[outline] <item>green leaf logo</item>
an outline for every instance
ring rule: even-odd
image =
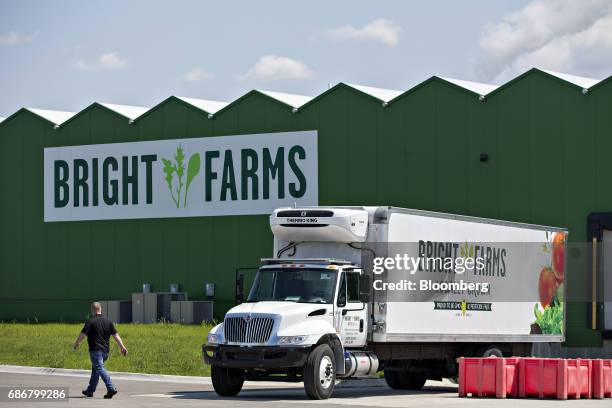
[[[187,177],[185,194],[184,199],[184,207],[186,207],[189,188],[193,180],[198,174],[201,166],[201,162],[199,153],[194,153],[190,158],[188,163],[187,172]]]
[[[163,171],[165,175],[165,180],[172,199],[178,209],[180,208],[181,198],[183,202],[183,208],[187,207],[187,199],[189,188],[193,180],[199,173],[201,165],[201,161],[199,153],[192,154],[187,165],[187,173],[185,182],[185,153],[183,148],[179,143],[174,156],[174,160],[170,159],[162,158],[163,167]],[[174,185],[175,179],[177,182],[176,188]]]

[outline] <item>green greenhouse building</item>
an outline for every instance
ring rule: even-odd
[[[0,121],[0,320],[81,321],[86,315],[88,302],[100,299],[128,299],[148,282],[154,290],[165,291],[175,282],[193,299],[207,299],[205,284],[213,282],[215,315],[218,320],[234,304],[237,272],[257,268],[261,258],[273,255],[268,215],[276,206],[309,205],[386,205],[568,228],[570,243],[604,242],[612,228],[612,106],[612,82],[533,69],[500,86],[433,76],[405,92],[340,83],[313,97],[254,90],[229,103],[171,96],[152,108],[95,103],[76,113],[24,108]],[[595,298],[577,296],[567,304],[567,346],[602,347],[612,330],[612,296],[612,264],[604,261],[567,273],[568,294],[583,292]]]

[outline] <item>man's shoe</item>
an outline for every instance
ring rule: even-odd
[[[110,399],[115,395],[116,395],[118,391],[115,388],[114,390],[108,391],[104,396],[105,399]]]
[[[83,390],[82,393],[85,397],[91,398],[93,397],[93,393],[88,392],[87,390]]]

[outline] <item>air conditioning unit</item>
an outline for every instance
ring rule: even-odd
[[[275,210],[270,217],[270,224],[272,232],[277,239],[290,242],[341,242],[345,243],[358,242],[364,242],[367,236],[368,220],[368,213],[365,209],[335,208],[283,208]]]

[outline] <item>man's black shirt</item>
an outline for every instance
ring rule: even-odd
[[[82,333],[86,334],[88,339],[89,351],[102,351],[109,354],[109,340],[110,336],[116,334],[117,332],[112,322],[100,314],[96,315],[86,322],[82,330]]]

